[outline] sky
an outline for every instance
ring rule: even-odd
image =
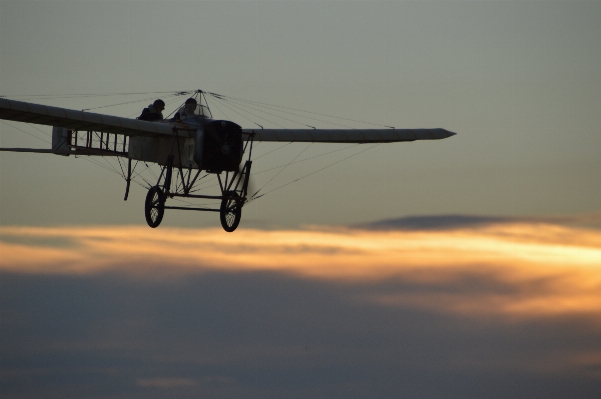
[[[199,89],[242,99],[317,113],[308,124],[332,128],[331,120],[349,127],[443,128],[458,134],[448,139],[372,146],[257,144],[255,151],[253,186],[268,194],[244,206],[240,227],[231,235],[222,231],[216,214],[167,211],[160,228],[148,229],[144,217],[145,184],[133,184],[128,201],[123,201],[125,186],[117,164],[106,160],[4,152],[0,154],[0,386],[4,397],[87,397],[91,398],[232,397],[424,398],[433,397],[597,397],[601,384],[601,228],[601,68],[601,1],[12,1],[0,0],[0,95],[5,98],[134,118],[158,95],[167,100],[169,113],[186,98],[173,93]],[[52,128],[0,120],[0,147],[48,148]],[[297,122],[273,116],[240,115],[213,100],[213,116],[234,121],[244,127],[269,126],[299,127]]]

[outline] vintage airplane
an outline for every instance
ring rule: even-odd
[[[148,225],[155,229],[162,221],[165,209],[174,209],[219,212],[221,224],[226,232],[233,232],[240,223],[242,209],[248,198],[248,190],[252,161],[253,142],[355,143],[385,143],[448,138],[456,134],[441,128],[425,129],[246,129],[229,120],[214,120],[205,98],[204,105],[202,100],[204,93],[199,89],[195,94],[198,99],[194,109],[185,118],[152,122],[48,106],[0,98],[0,119],[52,126],[52,149],[2,148],[1,151],[48,153],[66,156],[71,155],[124,157],[128,160],[125,200],[128,196],[132,175],[131,160],[155,163],[161,166],[161,172],[155,185],[149,188],[145,202],[145,214]],[[194,188],[201,171],[217,176],[221,195],[197,195]],[[219,200],[222,205],[217,209],[211,208],[166,206],[167,199],[177,197]],[[178,184],[173,184],[174,173],[178,174]]]

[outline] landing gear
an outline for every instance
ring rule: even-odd
[[[151,228],[155,228],[159,226],[162,220],[164,213],[165,196],[162,190],[159,186],[154,186],[149,189],[146,197],[145,204],[145,214],[146,220],[148,224]]]
[[[251,166],[252,140],[255,133],[246,133],[247,137],[245,148],[240,148],[240,158],[244,152],[248,154],[248,158],[240,169],[237,162],[223,161],[223,165],[216,164],[223,167],[207,170],[205,176],[200,177],[202,170],[190,167],[186,171],[182,166],[182,159],[176,131],[172,151],[162,169],[156,185],[149,188],[145,203],[145,215],[148,225],[152,228],[158,227],[162,220],[166,209],[190,210],[201,211],[219,212],[221,225],[226,232],[233,232],[238,226],[241,220],[241,211],[247,200],[247,196]],[[181,199],[179,198],[210,200],[220,200],[220,208],[206,208],[196,207],[188,201],[180,201],[191,205],[179,206],[170,206],[164,205],[168,199]],[[196,182],[205,178],[210,174],[215,175],[219,184],[220,195],[210,195],[198,194],[199,187],[195,186]],[[227,142],[220,148],[222,153],[230,151]]]
[[[243,203],[236,192],[226,192],[227,197],[222,199],[220,210],[220,220],[222,226],[226,232],[233,232],[238,226],[240,222],[241,218],[241,209]]]

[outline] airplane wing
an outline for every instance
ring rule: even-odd
[[[123,134],[133,136],[172,135],[174,126],[169,124],[144,121],[128,118],[92,113],[42,105],[0,98],[0,119],[67,128],[68,129],[84,131],[89,130],[110,133]],[[243,129],[244,134],[255,134],[254,141],[287,142],[353,143],[383,143],[422,140],[430,140],[447,138],[456,134],[440,128],[433,129]],[[181,131],[186,131],[186,125],[176,127]]]
[[[128,118],[92,113],[42,105],[0,98],[0,119],[37,124],[62,127],[74,130],[89,131],[89,130],[108,133],[124,134],[132,136],[139,135],[143,136],[156,135],[173,135],[173,126],[168,124],[151,122]]]
[[[457,134],[441,128],[435,128],[431,129],[243,129],[243,133],[250,134],[255,133],[254,141],[282,142],[304,142],[327,143],[384,143],[423,140],[431,140],[447,138]]]

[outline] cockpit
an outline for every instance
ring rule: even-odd
[[[176,114],[175,119],[179,119],[183,120],[193,118],[199,118],[197,117],[213,119],[211,113],[208,107],[204,105],[200,104],[186,104],[179,109]]]
[[[208,107],[204,105],[198,104],[197,104],[196,108],[194,111],[194,115],[197,116],[201,116],[212,119],[212,116]]]

